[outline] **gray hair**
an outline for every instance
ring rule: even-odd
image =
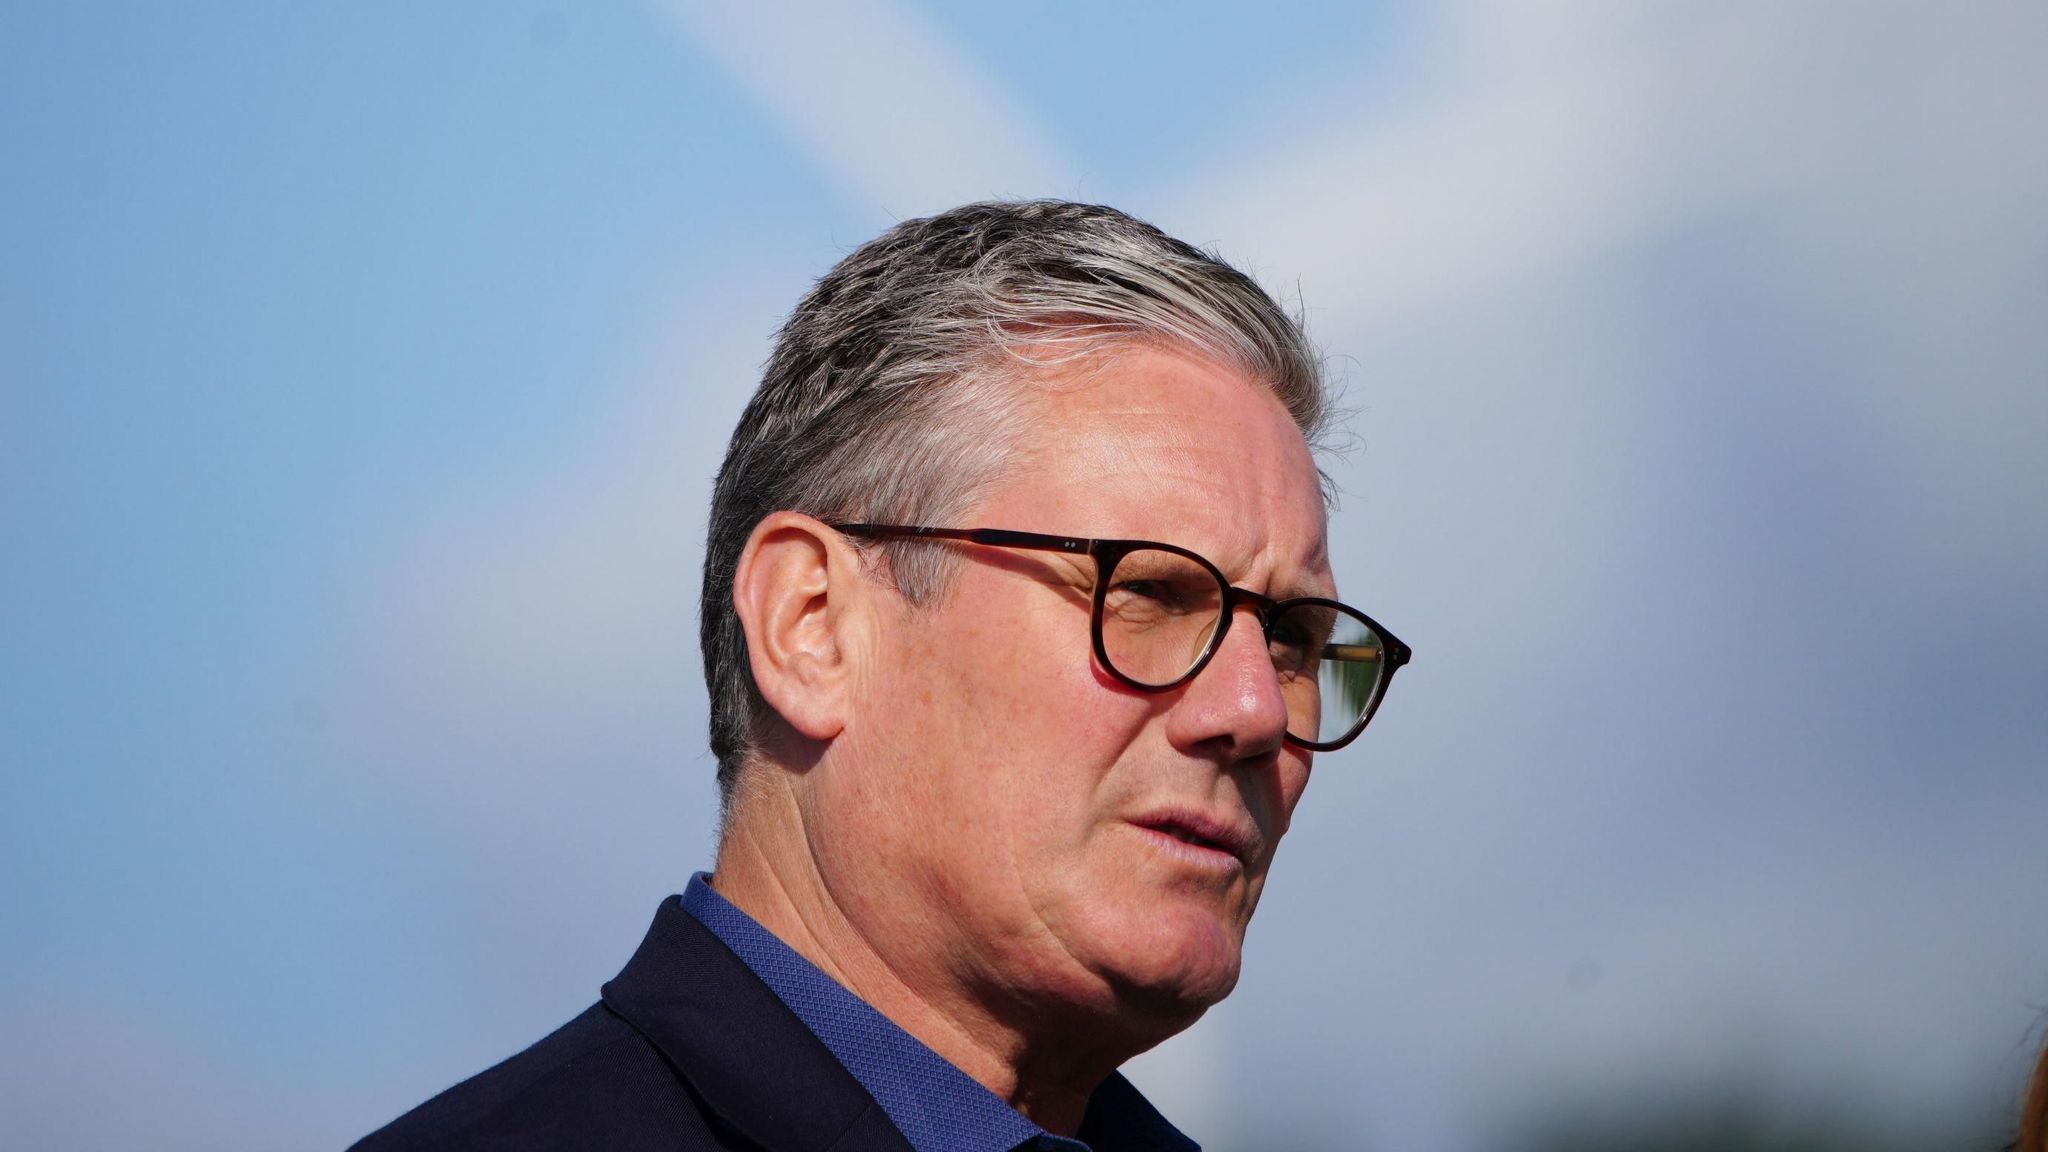
[[[1167,344],[1237,368],[1271,388],[1311,444],[1318,444],[1331,411],[1320,359],[1301,328],[1249,277],[1217,258],[1112,208],[1056,201],[970,204],[930,218],[907,220],[848,254],[813,287],[783,324],[759,387],[737,425],[717,479],[711,509],[700,607],[703,660],[710,699],[710,740],[726,802],[769,710],[751,676],[744,630],[731,604],[736,566],[753,528],[774,510],[796,510],[824,521],[952,525],[1005,470],[1016,434],[1030,414],[1025,385],[1036,372],[1134,343]],[[878,544],[900,592],[915,605],[943,594],[954,556],[914,541]]]

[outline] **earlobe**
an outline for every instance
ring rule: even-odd
[[[752,676],[765,701],[795,732],[810,740],[829,741],[844,729],[850,668],[847,613],[861,598],[856,564],[848,564],[849,546],[829,526],[799,513],[778,510],[757,524],[739,558],[734,577],[734,608],[744,627]]]

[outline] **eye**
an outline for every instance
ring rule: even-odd
[[[1316,649],[1301,629],[1283,621],[1281,625],[1268,633],[1267,638],[1269,653],[1276,670],[1285,673],[1298,673],[1309,665],[1309,654]]]
[[[1178,596],[1170,582],[1157,579],[1133,579],[1121,581],[1112,586],[1111,592],[1114,596],[1143,599],[1164,605],[1172,602]]]
[[[1152,611],[1177,615],[1212,612],[1216,596],[1212,580],[1195,577],[1143,577],[1119,580],[1111,586],[1108,598],[1111,604],[1126,610]]]
[[[1267,634],[1268,640],[1274,647],[1307,650],[1311,643],[1311,637],[1307,634],[1297,613],[1287,613],[1277,619]]]
[[[1304,671],[1317,663],[1331,635],[1334,617],[1328,610],[1313,605],[1298,605],[1278,613],[1266,631],[1268,647],[1276,668],[1284,672]]]
[[[1149,548],[1135,550],[1117,563],[1105,590],[1104,601],[1108,612],[1136,621],[1160,621],[1214,617],[1222,591],[1214,576],[1198,563],[1177,554]]]

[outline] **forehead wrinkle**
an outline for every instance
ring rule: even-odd
[[[1283,505],[1289,497],[1283,469],[1255,472],[1256,493],[1248,503],[1257,512],[1253,517],[1231,516],[1212,529],[1219,533],[1202,540],[1178,539],[1179,532],[1141,529],[1134,534],[1192,548],[1210,558],[1235,584],[1263,571],[1269,582],[1266,593],[1280,599],[1308,596],[1335,597],[1334,579],[1328,576],[1327,510],[1317,501],[1317,524],[1307,548],[1298,555],[1287,555],[1288,534],[1265,515],[1266,510]],[[1134,430],[1115,436],[1118,457],[1138,475],[1168,475],[1177,499],[1223,506],[1244,495],[1230,483],[1227,463],[1243,441],[1217,443],[1189,435],[1177,421],[1153,421],[1162,434],[1157,445]],[[1185,452],[1185,466],[1166,470],[1147,467],[1167,452]]]
[[[1260,418],[1227,422],[1210,419],[1210,386],[1183,379],[1170,363],[1161,373],[1156,360],[1129,374],[1134,356],[1110,356],[1075,370],[1042,377],[1037,427],[1020,437],[1020,454],[1029,459],[1016,478],[1024,488],[1036,480],[1067,492],[1064,502],[1078,514],[1068,522],[1038,525],[1046,531],[1159,540],[1202,552],[1234,579],[1252,579],[1258,570],[1286,580],[1285,595],[1327,595],[1328,509],[1310,449],[1276,395],[1228,367],[1171,349],[1133,348],[1128,353],[1151,352],[1217,369],[1262,400]],[[1221,514],[1203,522],[1204,539],[1190,539],[1174,514],[1140,516],[1115,498],[1120,487],[1195,515],[1218,509]],[[1294,531],[1283,526],[1302,491],[1310,494],[1315,522],[1298,554],[1284,553]],[[1248,453],[1259,458],[1264,467],[1243,468]],[[1280,444],[1270,442],[1284,429]]]

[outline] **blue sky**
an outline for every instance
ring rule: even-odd
[[[17,5],[0,53],[0,876],[0,1108],[33,1147],[337,1145],[568,1018],[624,960],[657,900],[708,862],[712,807],[693,609],[708,479],[779,317],[836,257],[896,219],[983,195],[1050,194],[1111,201],[1242,263],[1307,312],[1356,412],[1333,537],[1345,590],[1419,651],[1367,739],[1322,761],[1260,914],[1239,994],[1133,1072],[1212,1148],[1283,1132],[1300,1147],[1493,1148],[1531,1116],[1735,1090],[1792,1113],[1848,1108],[1903,1132],[1994,1124],[2048,995],[2048,770],[2048,456],[2048,152],[2039,141],[2048,19],[2018,4],[1876,14],[1860,6],[1183,5],[1174,17],[1069,3],[961,11],[907,3],[716,5]]]

